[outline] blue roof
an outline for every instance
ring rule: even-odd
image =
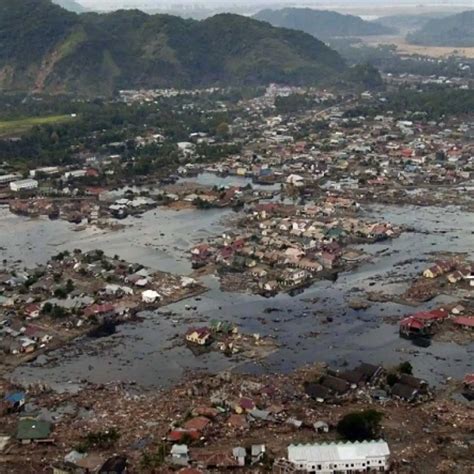
[[[24,392],[14,392],[16,393],[11,393],[5,396],[5,400],[8,402],[15,403],[21,402],[21,401],[25,400],[25,396],[26,396]]]

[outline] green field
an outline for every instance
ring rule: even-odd
[[[0,121],[0,136],[4,136],[19,135],[28,131],[33,127],[39,125],[55,124],[68,121],[74,119],[69,115],[52,115],[54,116],[38,117],[29,117],[20,119],[4,121]]]

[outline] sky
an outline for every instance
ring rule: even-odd
[[[367,19],[371,19],[386,15],[408,13],[413,14],[431,11],[449,11],[455,7],[453,14],[463,10],[474,9],[474,0],[74,0],[88,9],[99,11],[110,11],[122,8],[137,8],[149,12],[157,12],[162,11],[175,13],[181,11],[190,14],[197,9],[211,12],[230,11],[242,14],[252,14],[265,7],[278,8],[287,6],[300,7],[309,7],[330,10],[359,15]]]
[[[83,5],[92,8],[107,8],[138,5],[142,6],[159,7],[168,7],[180,4],[189,4],[207,6],[226,5],[231,5],[236,6],[244,4],[276,4],[280,3],[291,4],[300,4],[317,6],[334,4],[339,5],[349,5],[353,4],[364,5],[372,5],[377,6],[399,4],[417,5],[421,4],[430,5],[471,5],[474,9],[474,0],[394,0],[313,0],[288,1],[280,0],[182,0],[76,0]]]

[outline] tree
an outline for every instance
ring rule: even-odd
[[[388,373],[386,379],[388,385],[392,387],[394,385],[399,381],[399,378],[397,374],[393,373]]]
[[[359,440],[374,439],[378,434],[380,430],[380,423],[384,414],[372,409],[350,413],[344,416],[338,423],[337,428],[338,433],[345,438],[352,441]]]
[[[156,452],[144,452],[140,461],[141,469],[152,470],[159,468],[165,461],[168,454],[168,450],[165,444],[160,444]]]
[[[216,128],[216,135],[223,137],[229,134],[229,126],[226,122],[222,122],[218,124]]]
[[[410,362],[408,361],[407,361],[400,363],[400,365],[398,367],[398,371],[401,373],[411,375],[413,374],[413,368]]]
[[[68,279],[66,284],[66,288],[67,293],[71,293],[74,289],[75,288],[74,285],[73,281],[70,279]]]
[[[47,302],[43,305],[42,309],[42,313],[45,314],[50,314],[53,308],[53,307],[52,303],[48,302]]]

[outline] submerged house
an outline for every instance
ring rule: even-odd
[[[210,344],[212,341],[212,336],[211,331],[207,328],[198,328],[194,329],[190,329],[186,334],[186,341],[203,346]]]

